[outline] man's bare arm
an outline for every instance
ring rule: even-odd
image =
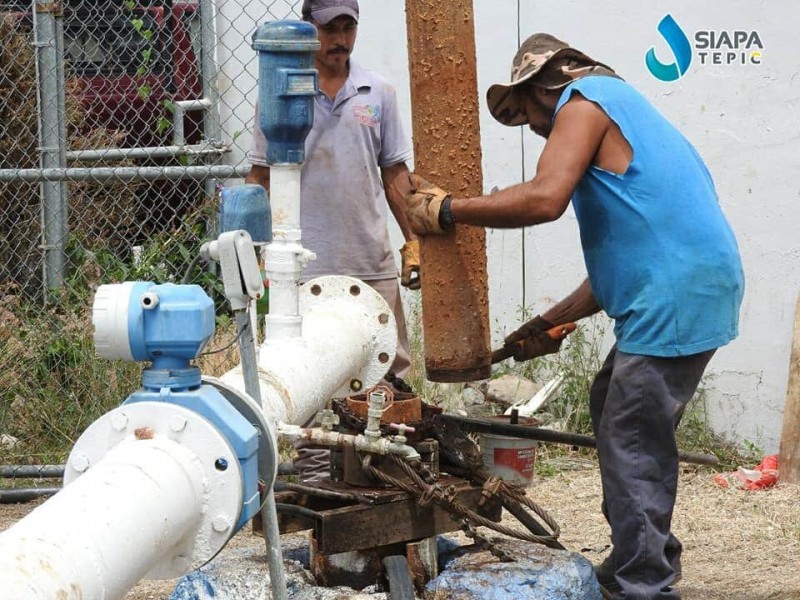
[[[405,239],[410,240],[416,239],[415,235],[411,230],[405,211],[406,204],[404,198],[411,190],[411,183],[409,179],[409,171],[405,163],[401,162],[391,166],[381,168],[381,172],[386,196],[389,207],[397,222]]]
[[[601,310],[592,291],[588,278],[582,282],[578,288],[554,306],[545,312],[540,317],[553,324],[559,324],[577,321],[578,320],[595,314]]]
[[[575,188],[591,164],[610,125],[610,119],[597,105],[577,95],[563,106],[556,117],[552,131],[539,159],[535,177],[530,181],[513,186],[490,195],[473,198],[453,198],[450,208],[458,223],[499,228],[514,228],[553,221],[559,218],[567,208]]]
[[[269,194],[270,180],[270,170],[268,166],[258,165],[253,164],[245,179],[245,183],[252,184],[260,184]]]

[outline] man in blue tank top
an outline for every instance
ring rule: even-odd
[[[458,199],[418,176],[411,175],[416,192],[406,195],[407,212],[412,229],[420,235],[440,233],[458,223],[499,228],[523,227],[557,220],[571,201],[578,221],[588,278],[572,294],[507,337],[517,361],[557,351],[561,342],[551,340],[544,331],[604,310],[614,321],[617,341],[594,380],[590,394],[590,411],[596,437],[604,497],[604,512],[610,524],[614,547],[610,556],[596,568],[600,582],[626,600],[677,600],[681,594],[672,586],[680,576],[681,544],[670,531],[678,478],[678,453],[674,431],[715,350],[736,338],[744,281],[737,243],[719,205],[712,178],[696,150],[645,98],[616,75],[612,69],[548,34],[535,34],[526,40],[514,58],[510,85],[492,85],[487,94],[489,108],[495,119],[509,126],[528,124],[534,132],[547,139],[532,180],[483,197]]]

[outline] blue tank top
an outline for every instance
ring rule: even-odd
[[[564,89],[555,113],[576,93],[598,105],[619,128],[633,150],[632,162],[622,176],[591,165],[575,189],[572,200],[579,226],[584,257],[592,289],[600,307],[614,319],[618,350],[628,353],[667,357],[693,354],[722,346],[738,336],[738,314],[745,284],[736,239],[720,207],[712,178],[694,146],[641,95],[622,79],[603,76],[581,78]]]

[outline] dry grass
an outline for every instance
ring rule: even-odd
[[[800,570],[797,565],[800,554],[800,487],[785,485],[765,491],[753,492],[720,489],[712,483],[713,471],[688,469],[682,473],[673,529],[685,546],[683,565],[684,575],[679,587],[685,600],[800,600]],[[595,564],[604,558],[609,540],[609,530],[600,513],[601,494],[598,471],[593,467],[578,471],[565,471],[550,477],[536,479],[530,490],[531,497],[552,514],[562,528],[562,543],[571,550],[580,551]],[[124,600],[162,600],[168,597],[173,584],[143,581]],[[32,509],[33,505],[0,506],[0,530],[7,527]],[[264,540],[250,536],[248,527],[232,540],[238,545],[248,545],[260,551]]]
[[[685,600],[800,600],[800,571],[797,567],[800,554],[800,487],[785,485],[759,492],[720,489],[712,483],[713,471],[688,469],[682,474],[672,529],[684,544],[683,579],[678,586]],[[562,544],[573,550],[584,550],[584,555],[596,564],[606,556],[604,549],[610,543],[609,530],[600,512],[601,490],[597,468],[578,472],[568,472],[536,481],[530,491],[534,499],[549,510],[562,527]]]

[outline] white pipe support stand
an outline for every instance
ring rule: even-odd
[[[172,579],[195,570],[213,558],[233,534],[242,506],[242,476],[235,452],[215,426],[195,412],[176,405],[156,402],[140,402],[116,408],[93,423],[79,439],[67,461],[64,489],[0,536],[0,588],[4,600],[16,600],[101,598],[109,600],[122,598],[141,578]]]
[[[302,327],[301,337],[290,339],[266,339],[259,349],[259,374],[262,408],[274,435],[276,422],[302,425],[327,405],[329,399],[358,393],[378,383],[385,374],[394,359],[397,343],[397,329],[393,312],[380,294],[361,280],[344,276],[326,276],[311,280],[299,289],[299,299]],[[234,389],[244,390],[243,370],[240,365],[219,378]],[[270,289],[272,303],[272,282]]]

